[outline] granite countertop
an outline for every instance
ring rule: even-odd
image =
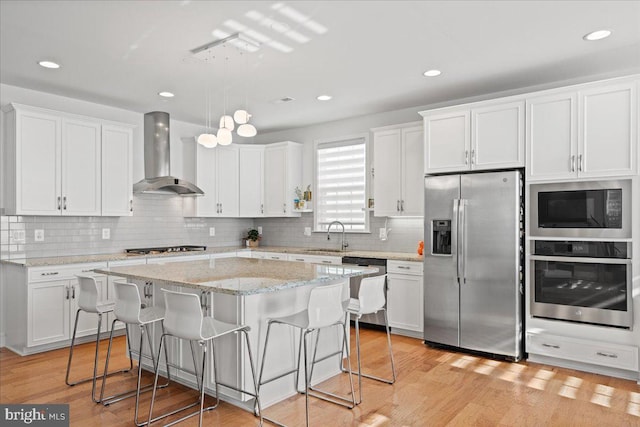
[[[310,248],[292,247],[279,247],[275,246],[271,247],[264,247],[250,248],[255,251],[286,253],[312,255],[342,257],[346,256],[355,257],[360,257],[377,258],[391,260],[422,262],[423,258],[422,256],[416,253],[394,252],[351,250],[341,251],[333,249]]]
[[[247,295],[278,291],[308,285],[317,285],[329,283],[335,280],[361,275],[375,273],[378,269],[363,267],[346,267],[339,265],[322,265],[306,263],[245,258],[223,258],[217,259],[160,264],[151,264],[95,269],[95,273],[112,274],[132,280],[156,281],[166,285],[183,286],[213,292],[237,295]]]
[[[346,256],[377,258],[391,260],[421,262],[423,257],[415,253],[393,252],[363,251],[358,250],[350,251],[339,251],[332,249],[289,247],[272,246],[253,248],[248,248],[244,246],[228,246],[226,247],[211,247],[204,251],[180,252],[172,252],[161,254],[144,255],[121,253],[86,255],[69,256],[0,260],[0,262],[28,267],[38,267],[59,265],[116,261],[136,259],[199,255],[204,254],[216,254],[251,249],[252,251],[273,252],[292,254],[298,254],[341,257]]]

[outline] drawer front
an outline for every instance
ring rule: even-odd
[[[387,262],[387,272],[390,273],[408,274],[413,275],[423,275],[423,263],[419,262],[411,262],[395,261],[391,260]]]
[[[74,279],[77,274],[93,274],[91,270],[98,268],[106,268],[107,262],[102,263],[95,263],[79,264],[44,267],[29,268],[28,276],[30,283],[57,280],[63,280]]]
[[[537,334],[527,333],[527,351],[530,353],[587,363],[634,371],[638,371],[638,347],[623,345],[599,342],[594,342],[573,338],[562,337],[544,334]]]
[[[321,264],[326,264],[339,265],[343,262],[341,257],[334,257],[320,256],[310,255],[288,254],[288,260],[291,261],[303,262]]]
[[[252,251],[252,258],[262,259],[275,260],[287,260],[287,254],[283,253],[271,252],[256,251]]]

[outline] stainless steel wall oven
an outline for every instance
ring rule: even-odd
[[[631,242],[593,241],[556,241],[538,240],[532,242],[531,268],[530,272],[532,280],[531,305],[531,314],[535,317],[558,319],[626,328],[630,328],[633,324],[632,267]]]

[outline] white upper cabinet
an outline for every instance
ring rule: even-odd
[[[626,84],[612,85],[579,92],[580,119],[579,138],[582,157],[578,163],[578,172],[585,177],[594,177],[618,175],[631,175],[636,173],[635,151],[637,140],[638,117],[637,110],[637,89],[634,81]]]
[[[264,215],[264,154],[265,146],[241,145],[239,154],[240,158],[239,175],[239,189],[240,193],[239,204],[239,213],[241,217],[260,217]]]
[[[630,81],[625,83],[601,83],[588,85],[574,90],[531,97],[527,101],[527,174],[529,180],[547,180],[623,176],[634,175],[637,169],[636,152],[638,119],[637,114],[637,93],[636,82]]]
[[[8,112],[5,123],[7,132],[5,141],[4,162],[5,198],[4,203],[5,213],[11,215],[60,215],[61,202],[61,135],[62,119],[58,116],[50,114],[18,109],[16,107]]]
[[[294,142],[284,142],[267,145],[265,148],[264,161],[264,216],[276,217],[299,216],[299,213],[294,212],[294,205],[295,187],[301,185],[302,175],[302,145]]]
[[[111,125],[102,125],[102,216],[129,216],[133,215],[132,149],[133,131],[131,127]]]
[[[100,122],[62,119],[62,161],[60,170],[62,175],[62,214],[77,216],[99,216],[101,212],[101,126]]]
[[[110,187],[102,184],[111,180],[111,174],[104,170],[103,155],[103,138],[110,135],[108,126],[100,120],[11,103],[6,115],[3,174],[5,187],[4,212],[9,215],[47,215],[100,216],[103,212],[103,190]],[[131,157],[130,153],[131,127],[127,127],[129,149],[125,157],[121,152],[116,153],[117,158],[107,163],[124,162],[118,169],[129,176],[128,188],[116,194],[107,190],[106,199],[110,205],[117,203],[128,208],[121,213],[128,215],[131,198]],[[115,215],[121,214],[113,212],[108,214]]]
[[[465,171],[498,169],[524,166],[524,101],[510,101],[502,100],[482,102],[457,107],[421,112],[424,117],[425,146],[424,161],[424,172],[428,174]]]
[[[374,215],[379,216],[423,216],[423,129],[419,124],[410,124],[398,127],[377,128],[373,130],[374,174]]]
[[[424,157],[425,173],[434,173],[467,170],[469,166],[470,134],[470,113],[468,109],[440,114],[430,112],[424,119],[425,149]]]
[[[225,147],[206,148],[196,143],[196,185],[204,191],[204,196],[195,198],[197,206],[197,217],[239,217],[239,150],[237,145]]]
[[[483,107],[471,108],[471,151],[470,155],[471,169],[478,170],[523,167],[525,163],[524,153],[525,149],[525,128],[524,124],[525,114],[525,105],[523,101],[504,103]]]

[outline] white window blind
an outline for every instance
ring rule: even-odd
[[[336,142],[321,143],[316,148],[316,195],[315,218],[315,231],[326,231],[330,223],[334,221],[339,221],[343,223],[346,231],[359,232],[368,231],[368,215],[362,210],[365,206],[366,184],[366,146],[364,137]]]

